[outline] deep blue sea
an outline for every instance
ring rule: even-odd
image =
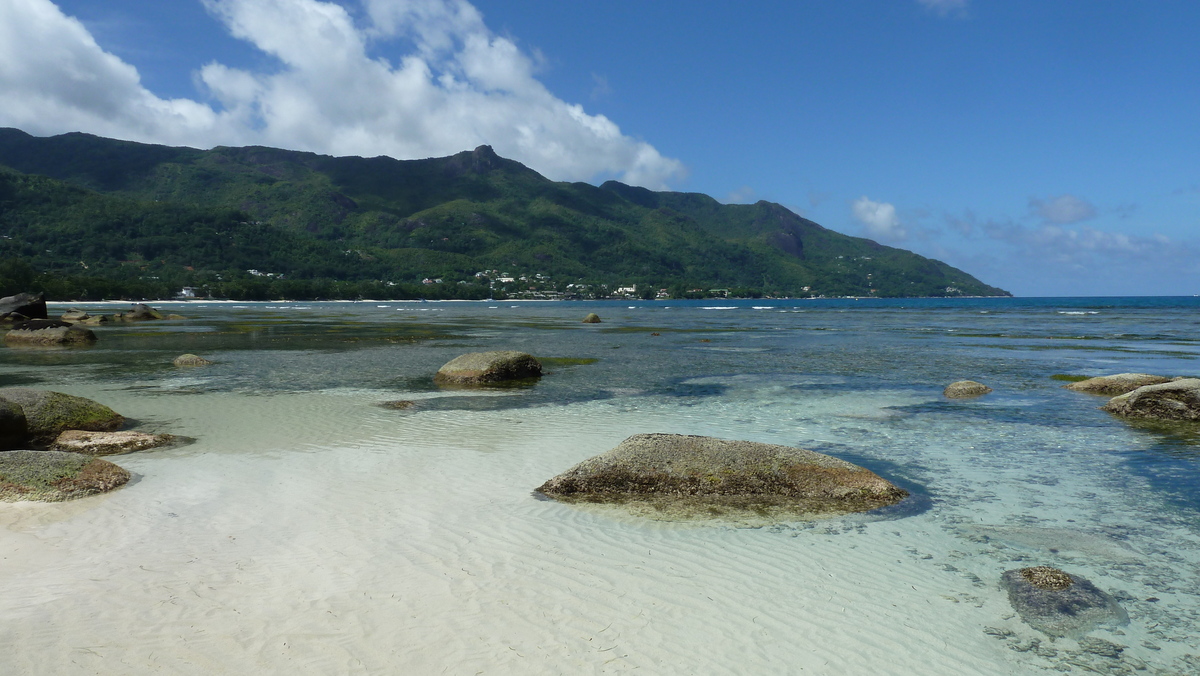
[[[113,458],[139,475],[126,489],[49,516],[23,504],[0,544],[31,554],[8,573],[0,561],[0,597],[15,599],[0,615],[0,644],[27,646],[0,662],[33,673],[123,673],[90,657],[36,659],[102,643],[174,674],[299,668],[298,673],[1026,673],[1200,674],[1200,425],[1135,425],[1099,410],[1106,399],[1064,390],[1065,378],[1133,372],[1200,377],[1200,297],[744,300],[556,302],[175,302],[155,305],[187,319],[101,326],[91,349],[59,351],[0,349],[0,386],[28,385],[85,395],[112,405],[142,428],[191,436],[192,445]],[[881,515],[787,524],[676,524],[640,521],[540,500],[530,492],[545,479],[637,432],[698,433],[798,446],[862,464],[915,493],[906,507]],[[1130,622],[1052,641],[1020,620],[998,583],[1005,569],[1052,565],[1090,580],[1119,600]],[[543,360],[547,374],[534,386],[486,391],[441,390],[431,380],[438,367],[461,353],[495,349],[527,351]],[[976,400],[946,400],[941,389],[962,378],[983,382],[995,391]],[[179,637],[96,628],[165,622]],[[179,353],[198,353],[216,364],[186,371],[170,364]],[[123,577],[112,570],[124,565],[157,571]],[[414,401],[406,411],[377,406],[389,399]],[[93,313],[117,312],[121,305],[80,305]],[[592,311],[603,323],[580,323]]]

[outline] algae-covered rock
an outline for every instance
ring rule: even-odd
[[[542,373],[542,366],[537,359],[528,354],[515,351],[492,351],[486,352],[464,354],[443,365],[434,376],[435,382],[445,384],[470,385],[484,385],[517,380],[523,380],[540,377]]]
[[[94,431],[111,431],[120,427],[125,419],[108,407],[86,398],[51,391],[26,388],[0,388],[0,397],[20,405],[26,418],[30,440],[33,445],[43,447],[49,444],[64,430],[71,429]]]
[[[582,323],[601,323],[600,317],[595,313],[588,313],[582,321]]]
[[[625,504],[631,511],[660,518],[681,519],[752,515],[786,519],[804,515],[860,512],[895,504],[909,493],[866,469],[840,459],[794,447],[677,434],[640,434],[630,437],[611,450],[587,460],[542,484],[537,491],[550,497],[569,502]]]
[[[1134,373],[1121,373],[1112,375],[1095,377],[1067,384],[1062,387],[1073,391],[1111,396],[1124,394],[1144,386],[1168,382],[1172,379],[1166,377],[1148,374]]]
[[[44,319],[35,319],[14,324],[12,328],[4,337],[4,342],[11,346],[66,346],[89,345],[98,339],[91,330],[75,326],[68,322]]]
[[[1103,409],[1119,416],[1157,420],[1169,420],[1200,421],[1200,378],[1182,378],[1159,384],[1145,386],[1112,398]]]
[[[1026,623],[1049,636],[1077,638],[1102,625],[1118,625],[1128,622],[1128,616],[1113,597],[1099,589],[1087,579],[1050,567],[1039,566],[1006,571],[1001,577],[1001,585],[1007,592],[1011,605]]]
[[[15,402],[6,399],[0,398],[0,450],[6,450],[20,448],[24,445],[28,437],[28,427],[24,412],[20,405]]]
[[[379,403],[379,406],[386,409],[397,410],[405,410],[413,408],[416,404],[416,402],[409,400],[392,400]]]
[[[125,484],[130,478],[129,472],[108,461],[80,454],[51,451],[37,451],[18,450],[0,452],[0,501],[14,501],[29,500],[50,502],[68,500],[108,491]]]
[[[72,429],[61,432],[51,446],[50,450],[85,454],[90,455],[108,455],[139,451],[169,445],[177,441],[178,437],[168,434],[154,434],[132,431],[99,432]]]
[[[179,367],[194,367],[211,365],[213,362],[197,355],[188,353],[176,357],[173,361],[173,365]]]
[[[978,382],[969,380],[962,380],[950,384],[943,390],[943,395],[948,398],[969,398],[981,396],[989,393],[993,391],[990,387]]]

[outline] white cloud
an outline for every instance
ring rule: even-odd
[[[1031,212],[1042,219],[1045,223],[1060,225],[1075,223],[1095,217],[1097,213],[1096,208],[1089,203],[1072,195],[1066,194],[1061,196],[1043,200],[1036,198],[1029,198],[1029,207]]]
[[[130,140],[198,146],[260,144],[332,154],[416,158],[446,155],[484,144],[557,180],[585,180],[604,175],[656,189],[684,173],[682,164],[641,141],[622,134],[615,122],[555,97],[535,77],[537,61],[509,39],[491,33],[479,12],[466,0],[361,0],[365,14],[359,23],[338,3],[316,0],[201,0],[232,34],[278,60],[275,66],[249,72],[212,61],[195,75],[211,102],[159,98],[142,86],[136,69],[102,49],[79,21],[63,14],[50,0],[3,0],[0,4],[0,125],[17,127],[38,135],[78,130]],[[376,54],[382,46],[412,43],[412,51],[393,62]]]
[[[902,226],[894,205],[884,202],[875,202],[863,195],[851,204],[852,214],[864,227],[869,237],[894,241],[907,238],[907,232]]]
[[[919,4],[928,10],[933,12],[941,16],[964,15],[968,4],[968,0],[918,0]]]

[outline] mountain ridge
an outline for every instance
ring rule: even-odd
[[[331,283],[358,284],[360,291],[435,297],[486,297],[497,293],[559,296],[610,296],[614,288],[635,286],[638,294],[684,296],[723,288],[742,295],[845,296],[1009,295],[941,262],[869,240],[839,234],[771,202],[729,206],[701,193],[659,192],[611,181],[600,184],[555,182],[485,146],[444,157],[415,160],[330,156],[258,146],[199,149],[119,141],[77,132],[40,138],[15,129],[0,129],[0,165],[7,167],[0,202],[1,251],[48,272],[124,279],[128,283],[148,278],[238,296],[253,281],[260,292],[299,295],[338,291]],[[111,214],[107,220],[86,216],[87,209]],[[151,220],[157,231],[133,225]],[[272,274],[263,282],[250,271]]]

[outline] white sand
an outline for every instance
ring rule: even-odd
[[[983,626],[1019,627],[994,580],[981,581],[934,563],[956,560],[964,543],[931,513],[890,521],[840,520],[809,527],[744,529],[653,523],[607,517],[532,497],[531,488],[582,459],[608,449],[632,433],[653,431],[753,435],[721,416],[721,402],[687,409],[609,402],[499,412],[391,411],[370,406],[396,393],[342,392],[256,396],[233,395],[149,396],[124,391],[78,392],[165,429],[200,439],[192,446],[111,458],[138,475],[137,481],[112,494],[60,505],[0,504],[0,665],[0,674],[665,674],[1028,674],[1046,666],[981,632]],[[787,443],[786,438],[758,432],[758,440]]]

